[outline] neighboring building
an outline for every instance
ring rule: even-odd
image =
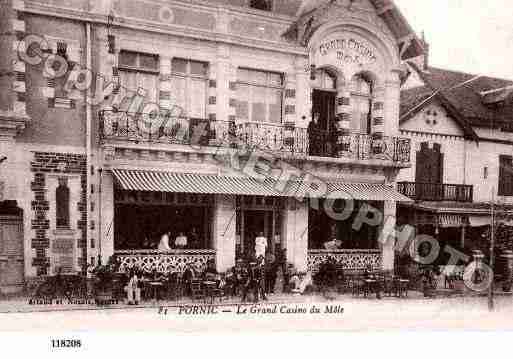
[[[401,93],[400,134],[411,139],[412,147],[412,166],[401,171],[397,181],[399,191],[415,200],[414,204],[400,206],[398,222],[415,225],[419,233],[435,235],[439,239],[442,249],[447,244],[468,254],[474,249],[482,249],[480,237],[490,228],[492,200],[499,205],[497,211],[509,210],[513,201],[513,81],[469,74],[435,68],[414,63],[411,67],[411,76],[405,84]],[[442,264],[449,256],[445,254],[438,258]]]
[[[201,269],[211,259],[222,272],[233,266],[237,257],[252,254],[255,238],[260,231],[269,239],[269,249],[301,270],[314,269],[330,254],[347,269],[361,269],[369,265],[391,270],[394,265],[393,245],[379,246],[377,239],[379,227],[365,224],[359,232],[351,229],[351,221],[363,204],[371,204],[387,217],[395,218],[397,200],[409,200],[394,190],[398,170],[410,167],[410,141],[399,138],[400,87],[406,73],[405,60],[422,56],[422,45],[392,1],[211,0],[207,1],[117,0],[2,0],[1,11],[0,154],[8,157],[0,166],[3,195],[0,247],[0,289],[15,290],[28,281],[57,271],[83,271],[86,265],[117,255],[124,270],[135,265],[145,270],[180,271],[187,262]],[[292,190],[299,178],[284,191],[240,172],[235,165],[250,168],[248,149],[256,148],[299,170],[311,198],[328,196],[357,200],[349,220],[337,223],[305,201],[296,201]],[[170,231],[171,247],[182,232],[189,240],[184,249],[156,249],[163,232]],[[20,61],[17,52],[28,47],[27,56],[44,60],[36,65]],[[342,241],[342,249],[326,250],[322,244],[337,235]],[[52,78],[61,69],[54,59],[64,58],[69,70],[63,77]],[[141,105],[152,102],[159,105],[163,116],[149,116],[156,107]],[[43,36],[45,44],[36,44],[28,34]],[[284,163],[271,172],[280,175]],[[88,81],[93,80],[93,90],[86,90]],[[85,101],[96,90],[95,101]],[[490,163],[490,178],[496,176]],[[312,114],[319,120],[311,124]]]

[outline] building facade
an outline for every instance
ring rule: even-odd
[[[404,85],[401,97],[400,134],[411,139],[412,149],[412,166],[401,171],[398,178],[398,190],[416,201],[399,207],[399,222],[415,225],[418,231],[437,237],[442,247],[448,245],[470,256],[473,250],[489,251],[489,231],[492,220],[491,203],[495,203],[495,211],[506,225],[511,224],[504,218],[511,210],[512,198],[511,157],[513,150],[513,135],[511,131],[511,121],[513,117],[513,81],[476,75],[430,67],[426,63],[410,62],[411,75]],[[449,257],[448,253],[442,253],[438,259],[439,264],[446,264]],[[498,249],[499,255],[504,250],[511,250],[511,240]]]
[[[380,268],[391,270],[394,265],[393,245],[379,245],[378,237],[384,218],[395,219],[397,202],[410,200],[394,190],[399,170],[410,167],[410,140],[400,136],[400,89],[408,70],[405,61],[423,55],[422,45],[392,1],[365,0],[313,1],[220,0],[194,1],[9,0],[2,2],[1,55],[0,154],[6,157],[0,166],[2,189],[2,232],[0,258],[0,289],[14,291],[33,279],[60,271],[81,272],[89,265],[116,255],[123,271],[136,266],[147,271],[180,271],[189,263],[201,270],[210,259],[221,272],[233,266],[237,258],[249,258],[255,254],[255,237],[262,233],[268,240],[268,250],[302,271],[313,270],[330,255],[347,269]],[[335,248],[324,245],[334,237],[342,240]],[[170,244],[158,242],[164,232],[169,232]]]

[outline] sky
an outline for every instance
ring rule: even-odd
[[[430,65],[443,68],[484,75],[505,78],[513,80],[513,0],[395,0],[396,4],[401,10],[410,24],[417,33],[425,32],[426,39],[430,45]]]

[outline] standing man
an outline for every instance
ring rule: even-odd
[[[264,259],[265,257],[266,251],[268,244],[267,238],[264,236],[263,232],[259,232],[259,235],[256,237],[255,242],[255,258],[257,258],[258,259],[261,255]]]

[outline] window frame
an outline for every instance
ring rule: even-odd
[[[240,80],[238,75],[237,78],[237,91],[240,85],[244,85],[249,87],[249,98],[251,101],[253,93],[253,89],[256,87],[267,89],[278,90],[280,91],[280,118],[278,122],[272,122],[267,120],[269,113],[268,109],[266,112],[266,121],[258,121],[252,120],[252,114],[253,102],[248,101],[248,119],[245,119],[245,123],[273,125],[278,126],[283,125],[285,116],[285,74],[280,72],[273,71],[269,71],[245,67],[238,67],[236,71],[244,70],[252,72],[258,72],[266,74],[266,85],[257,82],[245,81]],[[275,86],[271,85],[272,81],[270,79],[270,75],[279,75],[281,80],[281,86]],[[237,107],[239,102],[238,93],[237,95]],[[237,116],[238,120],[240,118]]]
[[[261,0],[264,1],[269,2],[269,7],[268,9],[264,9],[260,8],[254,6],[253,1],[255,0],[248,0],[248,2],[247,3],[249,8],[254,10],[270,12],[274,11],[275,5],[275,1],[271,0]]]
[[[190,121],[191,119],[206,120],[208,111],[208,100],[209,96],[208,89],[209,78],[210,64],[208,61],[204,61],[192,59],[177,57],[171,58],[171,81],[173,81],[173,78],[178,78],[185,79],[185,116],[179,117]],[[203,100],[204,106],[204,110],[203,117],[199,118],[191,115],[190,91],[192,91],[192,84],[193,80],[202,80],[205,87],[205,95]],[[206,65],[206,70],[205,75],[200,75],[192,74],[191,69],[191,64],[192,62],[202,63]],[[175,72],[173,64],[173,60],[181,60],[186,62],[186,73],[179,72]]]
[[[366,82],[369,86],[369,92],[367,93],[360,91],[360,88],[355,89],[351,89],[350,93],[351,99],[350,101],[352,110],[351,114],[353,114],[354,110],[353,106],[355,101],[352,100],[356,98],[361,99],[367,99],[369,104],[369,111],[367,115],[367,132],[362,131],[361,124],[360,121],[360,126],[358,130],[353,129],[352,131],[359,134],[364,135],[370,135],[372,132],[372,121],[374,97],[374,83],[362,75],[358,74],[353,77],[352,82],[359,78]]]
[[[513,196],[513,156],[509,155],[499,155],[499,163],[498,186],[498,196],[502,196],[507,197]],[[509,164],[506,166],[502,165],[505,163]]]
[[[56,229],[69,229],[71,225],[70,200],[70,189],[66,178],[59,178],[58,185],[55,190],[55,223]],[[61,195],[66,195],[66,199],[59,196]],[[64,209],[64,213],[62,213],[61,209]],[[65,203],[61,203],[61,201],[65,201]],[[60,215],[64,214],[64,216]]]
[[[157,54],[153,54],[144,52],[122,49],[118,54],[118,66],[117,68],[119,72],[130,72],[136,74],[136,82],[139,83],[141,82],[141,77],[147,75],[152,75],[157,76],[157,85],[155,89],[153,89],[154,92],[152,98],[155,98],[155,102],[159,102],[159,87],[160,65],[160,56]],[[155,69],[150,68],[141,66],[140,55],[146,55],[155,57],[157,64]],[[125,65],[121,64],[121,59],[122,53],[130,53],[136,55],[136,66]],[[127,91],[137,91],[137,89],[130,89],[126,88]],[[150,89],[145,89],[143,90],[150,91]]]

